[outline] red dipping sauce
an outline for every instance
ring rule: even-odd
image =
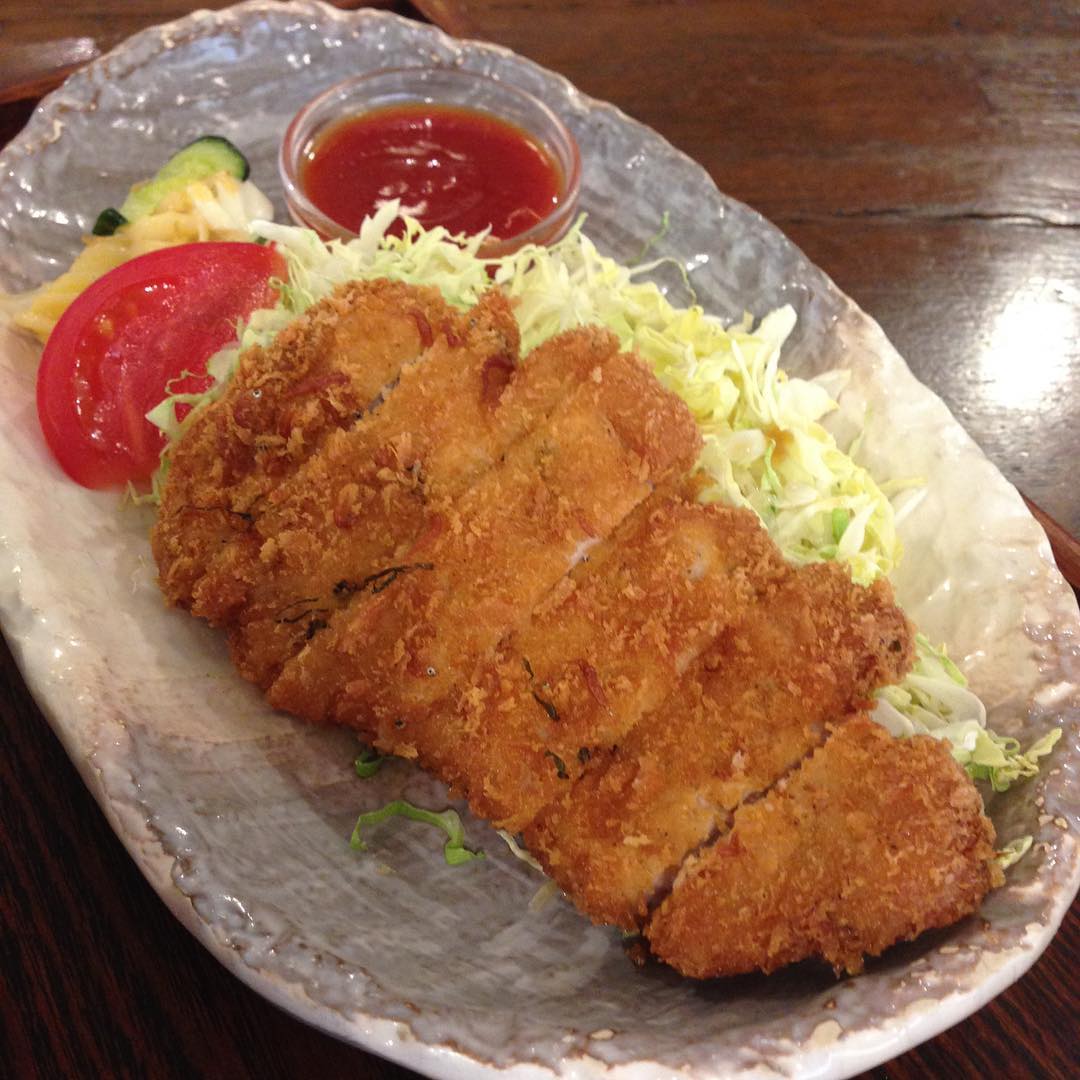
[[[324,214],[349,230],[358,231],[362,220],[389,199],[400,198],[403,212],[417,219],[426,227],[442,224],[452,232],[477,233],[491,226],[494,237],[510,238],[536,225],[557,207],[564,177],[554,159],[523,130],[491,115],[466,108],[425,104],[405,104],[380,108],[333,124],[302,148],[298,179],[305,196]]]

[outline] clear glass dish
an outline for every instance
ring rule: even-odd
[[[556,114],[538,98],[512,84],[492,76],[458,68],[417,66],[385,69],[348,78],[330,87],[308,102],[293,118],[280,145],[278,163],[287,209],[296,223],[313,229],[325,238],[351,239],[357,234],[323,212],[305,193],[302,172],[305,157],[321,134],[342,120],[392,106],[419,104],[450,106],[473,110],[513,124],[544,150],[556,166],[559,184],[555,208],[533,226],[510,237],[490,237],[482,247],[483,253],[495,257],[508,254],[529,243],[551,244],[567,231],[576,213],[580,191],[581,161],[577,141]]]

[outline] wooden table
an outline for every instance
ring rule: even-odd
[[[980,0],[816,4],[639,0],[583,4],[569,0],[432,0],[396,10],[506,45],[566,75],[587,93],[615,102],[707,166],[720,187],[773,219],[881,324],[920,377],[940,394],[1006,475],[1074,533],[1080,532],[1080,278],[1080,66],[1077,59],[1080,12],[1075,3]],[[129,860],[38,711],[5,648],[0,653],[0,805],[2,957],[0,1071],[11,1076],[404,1076],[412,1074],[312,1030],[276,1010],[230,976],[177,924]],[[1076,1076],[1080,915],[1075,903],[1055,941],[1029,974],[969,1020],[876,1071],[873,1076]],[[61,8],[8,0],[0,30],[0,74],[12,74],[17,52],[24,83],[33,60],[78,60],[147,24],[197,7],[182,0],[72,0]],[[30,114],[32,99],[0,104],[0,145],[14,136]]]

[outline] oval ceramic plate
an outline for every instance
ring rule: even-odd
[[[33,409],[37,348],[0,326],[0,600],[4,629],[33,691],[119,835],[168,905],[222,962],[261,993],[315,1025],[427,1073],[458,1077],[509,1069],[512,1076],[616,1074],[654,1077],[688,1069],[707,1077],[745,1068],[760,1075],[841,1076],[889,1058],[968,1014],[1019,976],[1046,945],[1077,888],[1078,622],[1075,601],[1053,566],[1044,537],[1010,488],[934,396],[917,382],[878,329],[770,224],[718,192],[703,170],[616,109],[585,98],[563,79],[494,47],[454,41],[431,29],[380,13],[345,14],[315,3],[251,3],[223,13],[203,13],[138,35],[51,94],[0,160],[0,283],[12,290],[56,274],[75,253],[95,214],[183,142],[210,131],[225,134],[251,154],[255,181],[279,201],[274,151],[291,113],[314,93],[346,75],[381,66],[438,62],[475,68],[521,85],[547,101],[573,129],[582,146],[588,230],[604,251],[628,260],[670,211],[662,252],[684,263],[706,308],[729,317],[793,302],[801,320],[783,362],[796,373],[846,366],[854,375],[838,423],[856,423],[870,407],[861,458],[879,478],[922,475],[930,482],[906,504],[902,528],[908,555],[894,583],[909,612],[934,639],[946,640],[990,708],[992,725],[1026,742],[1055,724],[1067,731],[1042,778],[989,802],[1001,839],[1032,832],[1038,845],[972,920],[889,952],[858,979],[841,980],[809,964],[774,975],[695,984],[659,967],[632,968],[613,933],[589,925],[561,900],[531,910],[539,879],[481,823],[467,819],[467,832],[489,858],[448,869],[430,832],[411,823],[378,832],[364,857],[346,844],[355,815],[398,793],[429,806],[446,802],[440,786],[399,762],[364,784],[350,775],[354,743],[347,733],[306,728],[268,710],[231,670],[222,638],[182,613],[165,610],[154,583],[145,512],[119,507],[116,495],[87,492],[64,480],[42,444]]]

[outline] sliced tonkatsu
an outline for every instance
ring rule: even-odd
[[[353,548],[359,561],[369,549],[381,552],[408,541],[425,502],[424,465],[433,448],[451,447],[462,450],[461,461],[452,475],[490,464],[493,438],[474,409],[467,409],[481,383],[481,373],[494,364],[514,369],[518,341],[516,323],[504,297],[490,291],[467,316],[449,313],[435,330],[426,331],[419,361],[403,367],[378,404],[347,426],[328,432],[318,451],[295,463],[297,467],[276,477],[277,482],[251,514],[251,527],[211,557],[193,593],[192,612],[218,625],[242,624],[300,602],[320,575],[333,581],[334,567]],[[472,454],[466,456],[460,432],[464,426],[474,427]],[[363,309],[368,297],[353,298]]]
[[[544,423],[554,408],[582,382],[593,378],[618,351],[616,339],[600,330],[566,336],[534,351],[529,363],[514,364],[506,352],[493,352],[488,322],[512,318],[500,294],[488,293],[475,308],[468,335],[450,342],[438,337],[423,363],[407,368],[382,406],[352,429],[334,434],[321,452],[272,493],[252,529],[249,546],[233,545],[231,553],[241,566],[216,565],[207,575],[243,578],[247,586],[230,619],[232,655],[242,673],[266,689],[286,665],[340,610],[379,592],[400,575],[409,547],[452,515],[454,500],[503,457],[515,442]]]
[[[262,499],[296,466],[316,451],[331,432],[354,424],[398,376],[404,366],[419,359],[430,344],[435,328],[449,327],[452,334],[462,318],[447,305],[437,290],[381,281],[351,283],[313,307],[277,336],[271,347],[246,349],[222,397],[197,415],[171,457],[169,475],[151,539],[162,589],[171,603],[191,608],[195,587],[220,546],[246,531]]]
[[[638,358],[617,352],[554,408],[543,424],[511,446],[501,460],[459,496],[436,511],[419,539],[402,554],[402,571],[392,588],[357,590],[348,608],[330,617],[329,622],[284,669],[267,693],[271,704],[309,719],[329,718],[367,733],[388,722],[405,732],[412,720],[464,681],[510,631],[528,619],[533,609],[564,577],[590,545],[608,535],[658,484],[688,471],[699,451],[700,439],[687,407],[658,383]]]
[[[825,564],[787,569],[782,579],[769,582],[742,620],[699,658],[672,695],[606,752],[593,755],[581,781],[525,830],[525,843],[552,876],[595,920],[637,930],[653,904],[663,893],[685,858],[725,825],[729,814],[742,800],[766,790],[824,740],[826,724],[865,702],[876,687],[896,681],[911,663],[910,629],[884,581],[869,589],[854,584],[842,566]]]
[[[227,629],[238,670],[265,690],[270,703],[307,720],[349,725],[383,751],[418,760],[496,825],[516,833],[576,905],[593,920],[641,933],[654,954],[684,973],[709,978],[816,956],[849,971],[890,943],[969,914],[1000,877],[978,792],[941,743],[894,739],[864,717],[875,688],[900,680],[912,662],[912,630],[884,581],[864,589],[839,565],[790,566],[750,511],[700,503],[701,483],[692,472],[702,441],[687,406],[604,329],[569,330],[521,358],[515,315],[496,289],[466,313],[452,309],[433,291],[379,282],[347,286],[284,332],[270,349],[246,352],[226,393],[197,416],[173,457],[153,542],[167,599]]]
[[[401,733],[391,725],[379,728],[377,745],[398,754],[415,755],[467,797],[474,812],[515,833],[529,825],[540,810],[562,796],[597,754],[602,756],[629,733],[637,721],[668,698],[701,652],[724,630],[739,625],[770,583],[784,574],[786,567],[755,515],[747,511],[696,503],[692,485],[660,490],[643,503],[536,608],[528,622],[501,643],[496,657],[481,667],[460,691]]]
[[[932,928],[947,926],[976,910],[985,893],[1004,879],[994,857],[994,831],[983,811],[981,796],[943,742],[922,735],[900,741],[863,715],[839,726],[802,766],[760,800],[738,808],[724,837],[686,860],[672,890],[647,923],[646,936],[656,956],[691,976],[702,978],[775,968],[809,957],[821,957],[839,971],[859,972],[865,958]]]

